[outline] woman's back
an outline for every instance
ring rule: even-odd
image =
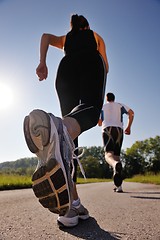
[[[96,52],[97,50],[97,44],[95,39],[94,34],[92,30],[87,29],[85,30],[79,30],[79,31],[75,33],[71,31],[66,35],[66,39],[64,47],[65,53],[66,55],[70,54],[74,54],[82,52]]]

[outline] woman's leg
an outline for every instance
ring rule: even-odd
[[[60,104],[63,117],[63,123],[66,127],[70,137],[74,140],[83,132],[93,127],[97,124],[103,103],[105,88],[106,80],[106,76],[104,67],[102,63],[102,59],[98,56],[98,63],[97,59],[92,61],[92,57],[88,57],[91,61],[88,66],[88,59],[85,63],[84,59],[78,59],[80,62],[76,67],[78,66],[78,72],[77,68],[73,75],[74,68],[74,64],[71,64],[71,68],[66,67],[62,64],[63,71],[58,71],[56,83],[57,92],[59,97]],[[74,217],[76,220],[75,224],[77,224],[77,217],[83,216],[86,220],[88,217],[88,212],[82,205],[82,210],[81,214],[77,216],[77,211],[79,212],[80,208],[78,204],[78,208],[75,213],[76,215],[72,214],[72,210],[64,216],[58,218],[58,221],[66,225],[73,221]],[[80,203],[78,195],[76,186],[76,182],[74,182],[73,195],[74,201],[72,205]]]

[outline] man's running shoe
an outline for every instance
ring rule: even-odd
[[[115,166],[113,178],[115,186],[117,187],[121,186],[123,180],[122,177],[121,173],[122,171],[122,166],[121,162],[117,162]]]
[[[123,191],[122,186],[118,186],[120,187],[115,187],[114,190],[114,192],[123,193]]]
[[[72,205],[70,210],[63,216],[59,216],[57,222],[60,227],[75,227],[79,222],[79,220],[87,220],[89,217],[89,213],[87,209],[81,204],[77,205],[79,206],[74,206]]]
[[[29,115],[25,117],[24,122],[24,133],[26,142],[31,152],[36,154],[39,159],[37,167],[32,177],[33,185],[33,190],[36,196],[39,200],[43,207],[48,208],[51,212],[63,215],[70,209],[72,201],[72,192],[73,184],[71,179],[70,170],[70,163],[72,156],[72,142],[70,138],[66,139],[66,136],[64,136],[64,127],[61,119],[56,117],[52,114],[49,114],[41,110],[37,109],[32,111]]]

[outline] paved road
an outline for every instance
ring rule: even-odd
[[[90,217],[88,220],[80,222],[77,227],[70,229],[59,229],[56,222],[57,215],[51,213],[46,209],[41,206],[35,197],[31,189],[8,191],[0,191],[0,240],[9,240],[13,239],[18,240],[73,240],[77,239],[102,240],[160,240],[160,186],[157,186],[148,184],[128,183],[124,182],[124,193],[113,193],[113,183],[99,183],[78,185],[79,193],[84,204],[90,212]]]

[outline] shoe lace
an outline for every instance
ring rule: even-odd
[[[76,159],[80,168],[82,174],[84,178],[85,179],[86,179],[85,172],[83,167],[80,161],[80,158],[83,156],[84,152],[84,148],[80,147],[76,147],[78,148],[74,148],[73,154],[72,157],[72,162],[71,160],[72,166],[72,179],[75,172],[75,168],[74,164],[73,159]],[[82,150],[82,152],[78,155],[75,154],[76,149],[77,150]]]
[[[80,158],[83,156],[84,152],[84,148],[80,147],[75,148],[75,147],[74,143],[69,134],[66,128],[66,127],[63,126],[63,130],[65,134],[64,133],[65,143],[66,141],[68,146],[67,149],[65,147],[67,158],[66,158],[68,162],[69,165],[71,162],[72,167],[72,171],[71,174],[72,178],[73,178],[75,171],[74,161],[72,160],[76,159],[79,166],[82,174],[85,179],[86,179],[85,172],[82,165],[80,161]],[[82,150],[82,152],[78,155],[75,154],[76,149],[77,150]]]

